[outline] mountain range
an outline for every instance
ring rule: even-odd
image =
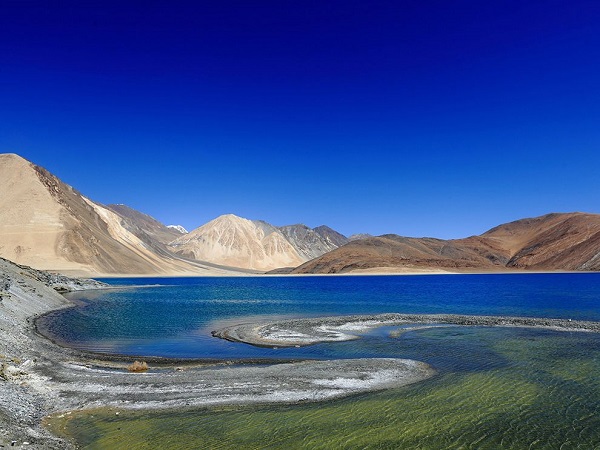
[[[498,226],[480,235],[462,239],[446,240],[431,238],[409,238],[392,234],[355,240],[341,247],[296,268],[291,273],[395,272],[408,271],[438,270],[456,272],[524,270],[547,271],[600,271],[600,215],[581,213],[554,213],[539,217],[520,220]]]
[[[0,256],[35,268],[88,276],[111,275],[230,275],[265,272],[303,274],[330,273],[387,273],[431,271],[462,272],[532,270],[600,271],[600,215],[581,213],[557,213],[503,224],[477,236],[451,240],[405,237],[393,234],[378,236],[363,234],[347,237],[324,225],[314,228],[300,224],[278,227],[259,220],[250,220],[231,214],[225,214],[189,232],[179,225],[166,226],[150,216],[122,204],[103,205],[88,198],[44,169],[14,154],[0,154]]]
[[[266,271],[282,267],[295,267],[336,248],[347,240],[344,236],[325,226],[312,229],[302,224],[280,227],[276,227],[264,221],[246,219],[230,214],[225,214],[196,229],[172,241],[168,246],[178,255],[197,260],[210,261],[227,266],[239,267],[260,271]]]
[[[102,275],[231,275],[272,270],[284,266],[294,267],[336,248],[348,239],[325,226],[311,229],[303,225],[293,225],[279,228],[262,221],[252,221],[230,214],[224,215],[188,233],[182,226],[166,226],[150,216],[122,204],[103,205],[88,198],[44,169],[14,154],[0,154],[0,256],[39,269],[52,270],[70,274],[95,276]]]

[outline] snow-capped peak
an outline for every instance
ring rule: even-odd
[[[174,229],[178,231],[183,234],[187,234],[188,232],[183,226],[179,225],[169,225],[166,227]]]

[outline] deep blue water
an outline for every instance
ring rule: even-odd
[[[578,274],[443,275],[405,276],[260,277],[107,279],[102,281],[117,285],[158,285],[105,291],[88,291],[69,295],[78,305],[73,308],[53,313],[40,320],[39,325],[42,332],[67,345],[89,350],[132,355],[204,358],[270,358],[396,356],[408,356],[414,349],[410,336],[390,347],[385,329],[375,330],[359,341],[319,345],[298,349],[263,349],[213,338],[209,331],[225,325],[274,318],[395,312],[402,313],[446,313],[568,318],[600,321],[600,274]],[[436,342],[435,354],[442,365],[445,351],[443,342]],[[514,335],[527,336],[532,330],[512,330]]]

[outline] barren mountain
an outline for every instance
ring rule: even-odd
[[[340,233],[325,225],[321,225],[312,229],[327,242],[331,245],[337,248],[349,242],[348,238]]]
[[[580,213],[554,214],[503,224],[477,236],[453,240],[426,238],[411,238],[389,235],[350,240],[326,226],[311,229],[301,224],[278,228],[261,221],[252,221],[232,215],[222,216],[185,235],[177,228],[165,226],[151,217],[123,205],[104,206],[87,198],[45,170],[13,154],[1,154],[0,159],[0,256],[35,268],[87,275],[114,274],[145,274],[180,275],[230,273],[226,266],[257,271],[294,267],[293,273],[335,273],[357,271],[399,271],[416,270],[493,271],[521,269],[542,270],[600,270],[600,215]]]
[[[187,234],[188,232],[189,231],[182,226],[180,225],[168,225],[167,228],[172,229],[177,231],[181,234]]]
[[[525,268],[540,270],[600,270],[600,215],[581,213],[559,214],[554,213],[531,219],[525,219],[502,225],[486,232],[482,236],[487,242],[495,244],[501,242],[511,256],[506,267]]]
[[[517,269],[546,270],[600,270],[600,215],[579,213],[552,214],[530,219],[525,219],[501,225],[481,235],[458,240],[441,240],[429,238],[408,238],[395,235],[387,235],[356,240],[296,268],[292,273],[340,273],[361,270],[401,271],[405,270],[434,269],[453,271],[493,271]]]
[[[305,261],[313,259],[339,247],[330,239],[305,225],[299,224],[279,227],[279,229],[296,250],[304,259]],[[331,232],[336,233],[333,229]]]
[[[15,154],[1,154],[0,159],[0,256],[16,262],[37,268],[89,275],[112,274],[205,274],[215,270],[198,263],[186,261],[166,252],[158,251],[149,239],[149,229],[144,231],[139,227],[133,226],[131,217],[125,217],[87,198],[44,169],[29,162]],[[135,214],[129,211],[130,216]]]
[[[171,250],[182,256],[223,265],[258,271],[269,271],[274,269],[287,268],[286,273],[299,264],[324,254],[338,247],[335,241],[345,239],[344,236],[325,226],[319,227],[319,232],[302,224],[276,227],[263,221],[243,219],[230,213],[219,217],[170,243]]]
[[[383,235],[383,236],[354,240],[339,248],[304,264],[295,269],[292,273],[343,273],[358,270],[364,271],[375,269],[382,269],[382,271],[409,270],[422,268],[433,269],[470,269],[474,270],[483,267],[487,267],[491,264],[486,258],[475,251],[452,242],[430,238],[408,238],[395,235]]]
[[[231,214],[227,214],[219,217],[175,240],[170,245],[172,250],[183,256],[224,265],[262,271],[276,268],[301,264],[305,260],[277,228],[265,222],[248,220]]]
[[[138,236],[146,243],[151,246],[159,243],[165,245],[182,235],[182,231],[166,226],[147,214],[142,213],[123,204],[110,204],[105,207],[122,217],[122,225],[127,229]]]

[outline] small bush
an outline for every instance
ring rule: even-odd
[[[144,361],[137,361],[137,360],[127,368],[129,372],[143,372],[148,370],[148,366],[146,362]]]

